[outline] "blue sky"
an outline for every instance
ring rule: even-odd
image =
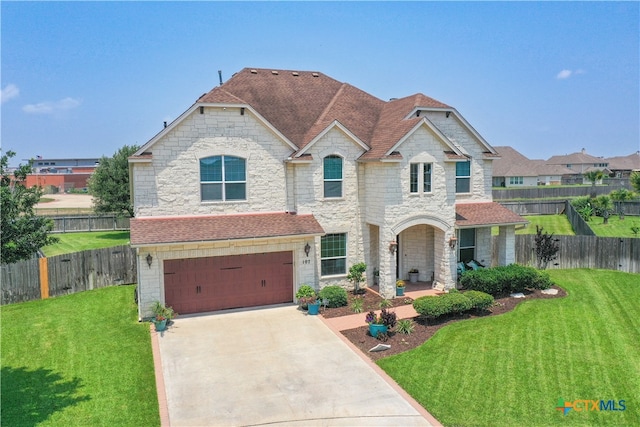
[[[1,2],[1,149],[17,151],[16,159],[110,156],[124,145],[142,145],[161,129],[163,121],[173,121],[201,95],[218,85],[218,70],[222,70],[224,80],[245,67],[319,71],[385,100],[421,92],[456,108],[493,146],[510,145],[532,159],[586,150],[591,154],[605,157],[630,154],[640,149],[639,96],[640,15],[638,2],[257,2]]]

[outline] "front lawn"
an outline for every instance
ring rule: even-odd
[[[603,218],[601,217],[593,216],[587,224],[594,231],[597,236],[604,237],[640,237],[640,232],[638,235],[634,235],[630,227],[636,227],[640,228],[640,216],[632,216],[626,215],[624,220],[620,220],[617,215],[611,215],[609,218],[608,224],[603,224]]]
[[[51,234],[55,237],[59,239],[59,243],[43,247],[42,250],[47,257],[59,255],[67,253],[96,249],[129,244],[130,235],[130,231],[100,231],[96,232],[87,232],[59,233]]]
[[[1,345],[1,425],[13,426],[158,426],[160,422],[148,323],[139,323],[133,296],[135,285],[111,287],[55,298],[3,306],[0,310],[2,328]]]
[[[574,270],[549,270],[552,279],[570,294],[565,298],[524,302],[513,311],[500,316],[464,321],[443,328],[422,346],[411,351],[379,360],[378,364],[444,425],[469,426],[640,425],[640,275],[602,270],[578,269]],[[626,400],[626,411],[570,411],[566,416],[555,408],[560,398],[566,401],[585,400]]]

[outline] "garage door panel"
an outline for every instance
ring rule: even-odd
[[[164,262],[165,276],[165,301],[179,313],[183,314],[233,308],[293,302],[293,252],[277,252],[275,253],[260,253],[244,255],[168,260]]]

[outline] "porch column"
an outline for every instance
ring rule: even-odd
[[[499,226],[499,233],[497,241],[498,245],[498,265],[502,266],[511,264],[515,262],[515,225]]]
[[[380,232],[379,245],[379,258],[380,262],[379,281],[379,291],[383,298],[392,299],[395,295],[396,269],[396,254],[390,250],[391,242],[395,242],[395,235],[388,233]],[[396,250],[398,249],[396,245]]]
[[[435,275],[434,279],[437,283],[435,288],[446,289],[450,289],[455,287],[456,277],[456,272],[457,250],[451,248],[449,244],[451,237],[455,237],[455,230],[451,229],[448,233],[435,227],[434,232],[434,259]]]

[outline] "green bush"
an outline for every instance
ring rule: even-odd
[[[315,289],[311,287],[312,286],[306,284],[302,284],[296,293],[296,299],[306,298],[311,297],[316,295]]]
[[[460,282],[463,287],[468,290],[474,290],[484,292],[495,296],[515,292],[522,292],[526,289],[548,289],[551,285],[551,281],[547,273],[539,271],[532,267],[523,266],[516,264],[472,271],[467,272],[461,277]]]
[[[458,293],[451,293],[438,296],[445,300],[449,307],[451,313],[461,313],[472,309],[473,308],[471,300],[461,293],[457,292]]]
[[[467,291],[462,294],[467,297],[471,302],[473,309],[482,310],[486,310],[494,304],[494,297],[486,293],[473,290]]]
[[[461,293],[450,293],[437,296],[426,296],[417,298],[413,303],[414,308],[418,314],[428,317],[438,317],[446,314],[455,313],[459,313],[470,310],[472,308],[472,304],[471,300]]]
[[[327,306],[333,308],[337,307],[346,306],[348,302],[347,291],[339,286],[326,286],[320,291],[319,295],[322,300],[328,300]]]

